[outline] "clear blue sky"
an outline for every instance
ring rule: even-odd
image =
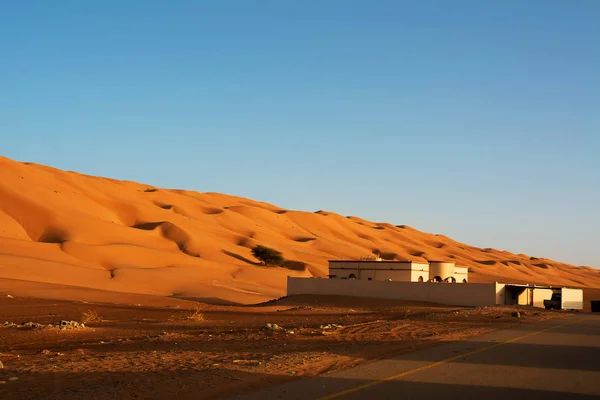
[[[0,10],[0,154],[22,161],[31,161],[86,173],[138,181],[163,187],[225,192],[302,210],[324,209],[444,234],[467,243],[600,267],[600,1],[479,1],[362,1],[342,0],[288,1],[152,1],[148,0],[46,1],[3,1]]]

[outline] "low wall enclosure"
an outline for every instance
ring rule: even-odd
[[[583,309],[583,293],[581,289],[546,287],[516,284],[492,283],[447,284],[444,283],[468,283],[468,268],[458,267],[452,262],[438,261],[423,262],[405,261],[387,261],[379,259],[364,259],[360,260],[330,260],[328,279],[287,277],[287,295],[311,294],[316,295],[335,295],[430,302],[447,305],[466,306],[519,305],[529,305],[544,308],[544,302],[553,298],[553,294],[560,293],[562,299],[560,307],[564,309]]]

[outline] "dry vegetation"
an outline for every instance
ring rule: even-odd
[[[194,309],[190,311],[189,315],[187,315],[186,319],[192,321],[203,321],[205,320],[205,316],[202,309],[199,307],[195,307]]]
[[[103,319],[99,316],[97,312],[93,310],[88,310],[82,314],[80,319],[80,323],[81,322],[85,324],[94,323],[99,323],[103,321]]]

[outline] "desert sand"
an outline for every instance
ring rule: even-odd
[[[16,322],[15,326],[0,326],[0,360],[5,365],[0,370],[0,399],[33,399],[161,399],[175,396],[179,399],[221,399],[293,379],[309,377],[370,361],[476,336],[507,327],[567,316],[568,313],[510,307],[491,307],[471,309],[414,302],[329,296],[296,296],[257,306],[233,306],[205,304],[157,296],[117,294],[103,296],[107,304],[68,300],[42,299],[16,295],[11,298],[2,295],[5,287],[12,283],[0,278],[0,308],[3,318]],[[62,319],[85,321],[86,329],[60,330],[53,325]],[[95,289],[73,289],[68,295],[99,295]],[[54,326],[36,329],[21,325],[22,320]],[[40,293],[46,288],[54,293],[53,285],[37,283],[32,290]],[[522,318],[511,316],[517,308]],[[279,329],[264,329],[276,323]],[[115,298],[125,303],[114,304]]]
[[[595,288],[600,287],[600,271],[587,267],[575,266],[540,258],[493,249],[481,249],[458,242],[446,236],[421,232],[409,226],[378,223],[325,211],[307,212],[288,210],[269,204],[224,194],[162,189],[140,183],[89,176],[30,163],[23,163],[0,157],[0,278],[55,284],[117,292],[201,300],[205,302],[251,304],[284,296],[287,276],[324,277],[327,273],[327,259],[351,259],[372,255],[377,249],[385,259],[436,260],[445,259],[470,268],[471,282],[507,281]],[[259,243],[280,250],[289,262],[285,267],[263,267],[251,256],[251,248]]]

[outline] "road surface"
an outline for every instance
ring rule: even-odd
[[[297,399],[342,400],[369,399],[430,399],[441,396],[459,399],[495,400],[520,399],[600,399],[600,315],[578,314],[565,318],[496,332],[467,341],[448,344],[400,356],[364,364],[354,368],[307,379],[294,381],[262,391],[238,395],[232,399],[242,400]]]

